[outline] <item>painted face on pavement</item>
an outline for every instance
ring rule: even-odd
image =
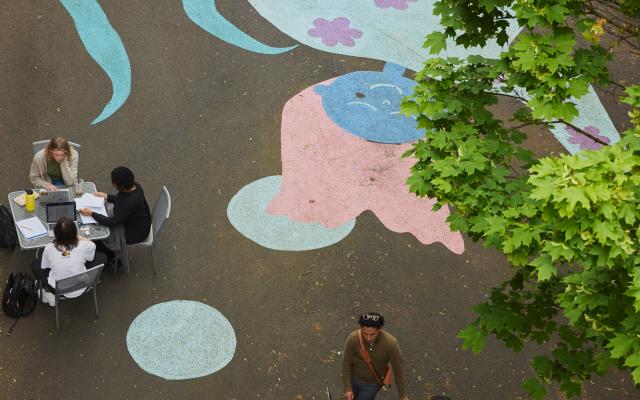
[[[323,98],[322,102],[325,113],[340,127],[350,133],[372,142],[387,143],[394,144],[412,142],[424,136],[424,132],[417,129],[417,122],[415,118],[406,116],[400,113],[400,105],[404,96],[412,95],[415,82],[402,76],[406,68],[388,62],[382,72],[368,71],[359,71],[346,74],[337,78],[330,85],[317,85],[313,90]]]

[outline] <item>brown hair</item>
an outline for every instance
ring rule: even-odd
[[[77,231],[76,224],[69,218],[65,216],[59,218],[54,228],[54,236],[55,234],[54,244],[55,248],[60,252],[69,251],[76,247],[78,243]]]
[[[53,160],[52,152],[56,150],[63,150],[68,158],[71,154],[71,148],[68,141],[64,138],[60,137],[52,138],[45,148],[45,156],[47,160]]]

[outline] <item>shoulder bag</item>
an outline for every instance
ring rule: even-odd
[[[361,330],[358,330],[358,335],[362,356],[368,367],[371,373],[380,387],[382,389],[387,390],[391,385],[393,381],[393,371],[390,363],[388,363],[384,375],[385,376],[381,379],[375,370],[372,365],[371,358],[364,345],[364,341],[362,335]]]

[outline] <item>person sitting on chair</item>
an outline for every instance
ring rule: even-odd
[[[32,162],[29,176],[32,185],[52,191],[56,191],[59,186],[69,186],[73,184],[77,177],[78,163],[79,156],[77,151],[71,147],[68,141],[65,138],[57,137],[50,140],[46,147],[35,154]]]
[[[66,216],[60,218],[54,228],[55,239],[45,247],[41,257],[33,260],[31,266],[34,274],[44,289],[43,300],[51,305],[55,305],[55,287],[56,281],[81,273],[93,267],[106,262],[106,255],[100,252],[96,252],[96,245],[87,239],[79,236],[75,222]],[[76,297],[82,294],[82,289],[77,292],[66,293],[64,297]]]
[[[86,216],[91,216],[100,224],[112,229],[121,224],[124,228],[124,238],[127,245],[143,242],[149,234],[151,226],[151,213],[141,185],[136,181],[133,173],[129,168],[120,166],[112,170],[111,175],[112,184],[119,192],[115,195],[95,191],[94,195],[103,198],[113,206],[107,205],[108,217],[94,212],[87,208],[80,209],[80,213]],[[109,243],[109,239],[99,243],[99,249],[106,252],[111,260],[113,256]]]

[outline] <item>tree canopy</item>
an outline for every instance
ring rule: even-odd
[[[607,68],[617,47],[640,56],[640,1],[631,0],[443,0],[436,2],[434,10],[446,30],[428,35],[425,45],[435,55],[445,48],[447,38],[465,46],[484,46],[490,38],[507,45],[507,22],[513,18],[524,30],[496,60],[477,56],[429,59],[416,76],[416,92],[402,104],[404,112],[415,116],[427,134],[404,155],[417,159],[407,183],[413,193],[438,199],[435,208],[450,206],[450,227],[503,252],[513,267],[513,277],[494,289],[488,301],[474,308],[478,318],[458,334],[467,349],[480,353],[488,336],[493,335],[517,352],[527,343],[547,344],[548,352],[534,358],[531,365],[536,374],[522,383],[532,399],[546,398],[547,384],[556,383],[569,398],[580,394],[582,383],[594,374],[603,374],[612,367],[629,371],[636,385],[640,380],[640,86],[613,81]],[[576,126],[578,132],[605,146],[599,150],[537,159],[521,145],[526,137],[521,127],[533,124],[569,124],[579,113],[572,99],[585,95],[590,84],[619,95],[621,101],[630,105],[629,128],[618,143],[609,145]],[[507,125],[488,110],[500,96],[516,97],[522,102]],[[517,94],[524,89],[528,97]]]

